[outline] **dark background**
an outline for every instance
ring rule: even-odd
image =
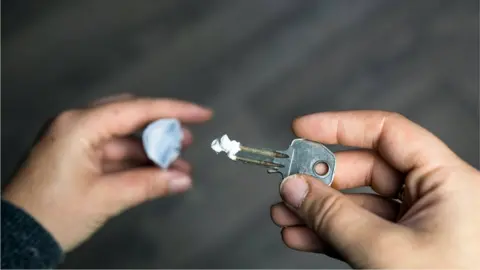
[[[6,182],[42,124],[47,118],[66,108],[82,106],[96,98],[122,92],[161,97],[165,96],[192,100],[212,107],[216,112],[214,120],[203,126],[194,127],[195,143],[185,156],[195,165],[195,188],[186,194],[148,203],[114,219],[88,242],[67,257],[63,267],[74,268],[254,268],[345,268],[346,265],[319,255],[299,253],[288,249],[281,242],[279,229],[269,220],[269,206],[278,200],[278,175],[266,175],[265,169],[236,164],[208,149],[212,139],[224,133],[249,145],[285,149],[292,138],[290,123],[295,116],[318,111],[354,109],[385,109],[402,113],[433,131],[463,158],[478,168],[479,161],[478,96],[478,2],[474,0],[418,1],[353,0],[311,1],[276,0],[226,1],[131,0],[31,1],[2,1],[2,182]]]

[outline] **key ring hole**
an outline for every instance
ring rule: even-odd
[[[328,173],[330,168],[329,167],[327,163],[322,161],[317,161],[313,166],[313,171],[317,174],[322,177],[326,176]]]

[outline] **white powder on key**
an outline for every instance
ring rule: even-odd
[[[240,143],[234,140],[230,140],[228,136],[229,135],[224,134],[219,140],[218,138],[214,140],[211,144],[211,147],[216,153],[225,152],[231,160],[236,160],[236,154],[241,150],[240,147]]]

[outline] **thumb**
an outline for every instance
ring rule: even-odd
[[[101,181],[98,194],[103,198],[102,201],[108,201],[111,207],[108,208],[114,213],[120,212],[149,200],[165,196],[172,194],[184,192],[190,188],[192,184],[191,178],[188,175],[178,171],[167,171],[151,167],[153,168],[139,168],[107,175]]]
[[[311,229],[313,229],[320,238],[325,241],[345,258],[350,261],[365,260],[370,258],[369,254],[375,254],[374,250],[381,249],[386,238],[387,234],[392,234],[392,231],[396,225],[385,220],[377,216],[356,204],[340,192],[327,186],[322,182],[312,177],[305,175],[295,175],[287,178],[283,181],[280,187],[281,195],[286,204],[293,208]]]

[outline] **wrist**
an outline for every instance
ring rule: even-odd
[[[4,203],[13,207],[27,216],[39,227],[45,232],[45,235],[49,237],[58,247],[63,254],[65,250],[59,238],[55,233],[54,227],[47,225],[46,219],[41,217],[43,216],[39,210],[39,204],[35,203],[31,196],[23,192],[17,192],[13,185],[6,189],[2,197],[2,206]]]
[[[1,239],[2,245],[2,268],[51,268],[60,262],[63,257],[63,253],[59,244],[47,230],[30,215],[21,208],[2,198],[1,206],[2,212],[2,235]]]

